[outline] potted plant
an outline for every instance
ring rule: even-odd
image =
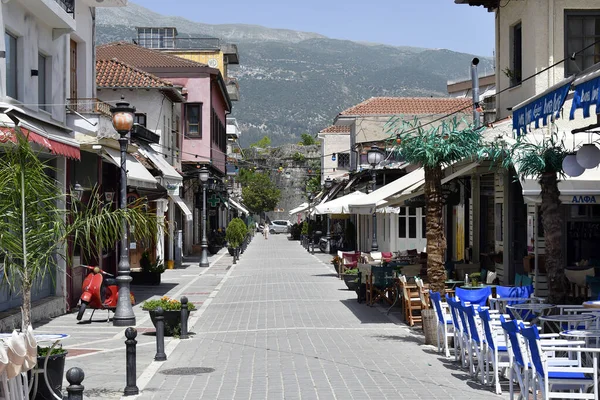
[[[481,278],[481,274],[480,272],[477,272],[470,274],[469,277],[471,280],[471,286],[477,286],[480,284]]]
[[[155,312],[156,308],[161,307],[164,311],[164,332],[165,336],[171,336],[178,335],[181,331],[181,302],[175,299],[172,299],[167,296],[164,296],[157,300],[148,300],[143,303],[142,308],[144,310],[149,311],[150,316],[153,324],[156,328],[156,314]],[[188,309],[190,312],[196,309],[195,305],[188,301]]]
[[[245,223],[239,218],[233,218],[229,223],[226,230],[226,234],[225,238],[228,243],[228,247],[229,253],[233,255],[239,248],[246,237],[247,233],[247,228]]]
[[[353,268],[355,269],[350,269],[346,270],[344,274],[342,274],[342,278],[343,278],[345,283],[349,290],[356,290],[358,287],[358,274],[359,272],[357,268]]]
[[[55,400],[53,393],[58,396],[62,396],[62,384],[64,373],[66,356],[68,352],[60,346],[51,349],[50,347],[43,347],[37,346],[37,365],[40,367],[44,367],[47,357],[48,361],[46,366],[47,370],[46,376],[47,375],[50,388],[46,385],[42,378],[38,384],[37,391],[34,398],[32,398],[33,392],[33,388],[31,388],[30,394],[30,398],[36,400]]]
[[[140,261],[140,265],[143,271],[139,272],[132,272],[131,274],[134,284],[144,284],[157,285],[161,283],[161,275],[165,269],[162,259],[158,258],[154,261],[151,260],[150,253],[147,249],[142,254]]]

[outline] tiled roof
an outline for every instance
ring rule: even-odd
[[[416,115],[425,114],[440,114],[451,113],[461,111],[467,113],[469,112],[473,100],[464,98],[438,98],[398,97],[373,97],[365,101],[343,111],[339,115],[375,115],[379,114],[383,115],[402,114]]]
[[[332,125],[320,131],[320,133],[350,133],[350,126],[338,126]]]
[[[158,88],[173,87],[172,83],[161,79],[153,75],[126,64],[117,60],[97,60],[96,65],[96,83],[98,88]]]
[[[145,48],[135,44],[122,41],[101,45],[96,48],[97,60],[110,60],[115,59],[141,69],[152,68],[189,68],[206,67],[206,65],[155,50]]]

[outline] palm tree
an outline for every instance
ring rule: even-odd
[[[425,174],[425,181],[424,194],[426,202],[427,273],[430,287],[433,291],[444,293],[446,276],[444,265],[444,253],[447,245],[444,233],[442,185],[443,169],[458,161],[478,158],[485,146],[481,137],[481,129],[475,128],[470,124],[457,118],[442,121],[439,125],[431,125],[425,126],[416,118],[410,123],[399,118],[395,118],[388,122],[388,131],[396,134],[398,145],[397,150],[407,162],[423,167]]]
[[[154,238],[161,227],[156,217],[146,211],[140,202],[125,210],[112,210],[110,205],[104,204],[97,195],[93,195],[88,204],[79,204],[72,196],[69,202],[74,204],[68,210],[60,205],[67,203],[68,196],[61,193],[54,178],[51,177],[52,168],[46,162],[41,160],[29,144],[28,138],[15,128],[16,144],[6,147],[0,158],[0,241],[0,262],[3,266],[3,274],[11,289],[22,292],[22,329],[31,324],[31,292],[36,282],[41,282],[47,274],[51,274],[59,267],[58,258],[66,258],[66,245],[68,240],[73,240],[75,245],[80,246],[83,253],[92,254],[113,246],[121,235],[121,222],[123,217],[131,227],[135,225],[134,238]]]

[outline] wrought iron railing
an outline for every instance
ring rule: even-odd
[[[75,18],[75,0],[55,0],[65,11],[66,12],[70,14],[73,14],[73,18]]]
[[[100,100],[96,98],[80,98],[72,99],[71,98],[67,99],[67,107],[68,109],[84,114],[96,113],[111,117],[113,116],[110,111],[111,105]]]

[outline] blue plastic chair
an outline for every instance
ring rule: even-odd
[[[457,288],[455,292],[457,298],[462,302],[467,302],[474,305],[485,306],[491,296],[491,287],[487,286],[480,289],[469,290],[461,288]]]
[[[475,307],[472,305],[466,305],[462,302],[461,307],[468,325],[469,339],[468,343],[469,363],[470,366],[469,371],[471,376],[477,377],[479,373],[481,373],[480,382],[485,383],[484,369],[483,368],[485,363],[482,356],[483,341],[479,334],[477,323],[475,319],[476,315]],[[477,365],[475,365],[475,361],[477,361]]]
[[[520,330],[515,320],[508,321],[501,315],[500,317],[501,325],[505,333],[507,340],[507,348],[509,355],[509,388],[510,398],[513,399],[514,395],[514,379],[516,378],[519,388],[521,394],[525,394],[523,397],[527,398],[529,393],[529,377],[530,373],[529,369],[529,365],[526,361],[521,350],[521,346],[519,338],[517,334]]]
[[[457,307],[457,301],[447,294],[445,294],[446,300],[449,307],[452,320],[454,328],[454,339],[453,337],[455,361],[461,360],[461,364],[464,365],[465,364],[462,328],[461,322],[459,316],[459,311]]]
[[[499,377],[499,372],[500,368],[506,368],[510,367],[509,359],[507,348],[505,345],[498,343],[497,337],[497,333],[492,327],[490,323],[491,319],[490,314],[488,309],[480,309],[478,314],[482,323],[483,330],[485,337],[482,355],[484,362],[485,383],[489,383],[490,371],[490,363],[493,369],[494,375],[493,380],[495,384],[495,389],[497,395],[502,393]]]
[[[438,319],[437,328],[437,338],[438,352],[442,351],[442,339],[443,341],[443,349],[445,353],[446,357],[450,357],[448,338],[449,335],[454,332],[453,319],[451,316],[446,315],[442,307],[441,298],[441,294],[430,290],[430,297],[431,301],[434,305]]]
[[[594,356],[593,367],[588,368],[563,366],[548,366],[546,354],[542,350],[540,343],[540,338],[538,329],[535,324],[528,328],[522,327],[520,332],[527,342],[530,356],[536,379],[532,380],[532,389],[534,398],[537,398],[537,393],[538,387],[543,399],[560,398],[566,398],[564,390],[576,391],[570,394],[567,398],[576,399],[591,398],[590,394],[586,393],[588,388],[594,386],[594,398],[598,399],[598,385],[593,383],[597,382],[598,376],[597,360]],[[585,351],[585,348],[575,348],[568,350],[578,352]],[[551,392],[555,384],[561,392]],[[586,374],[592,374],[592,378],[587,377]]]

